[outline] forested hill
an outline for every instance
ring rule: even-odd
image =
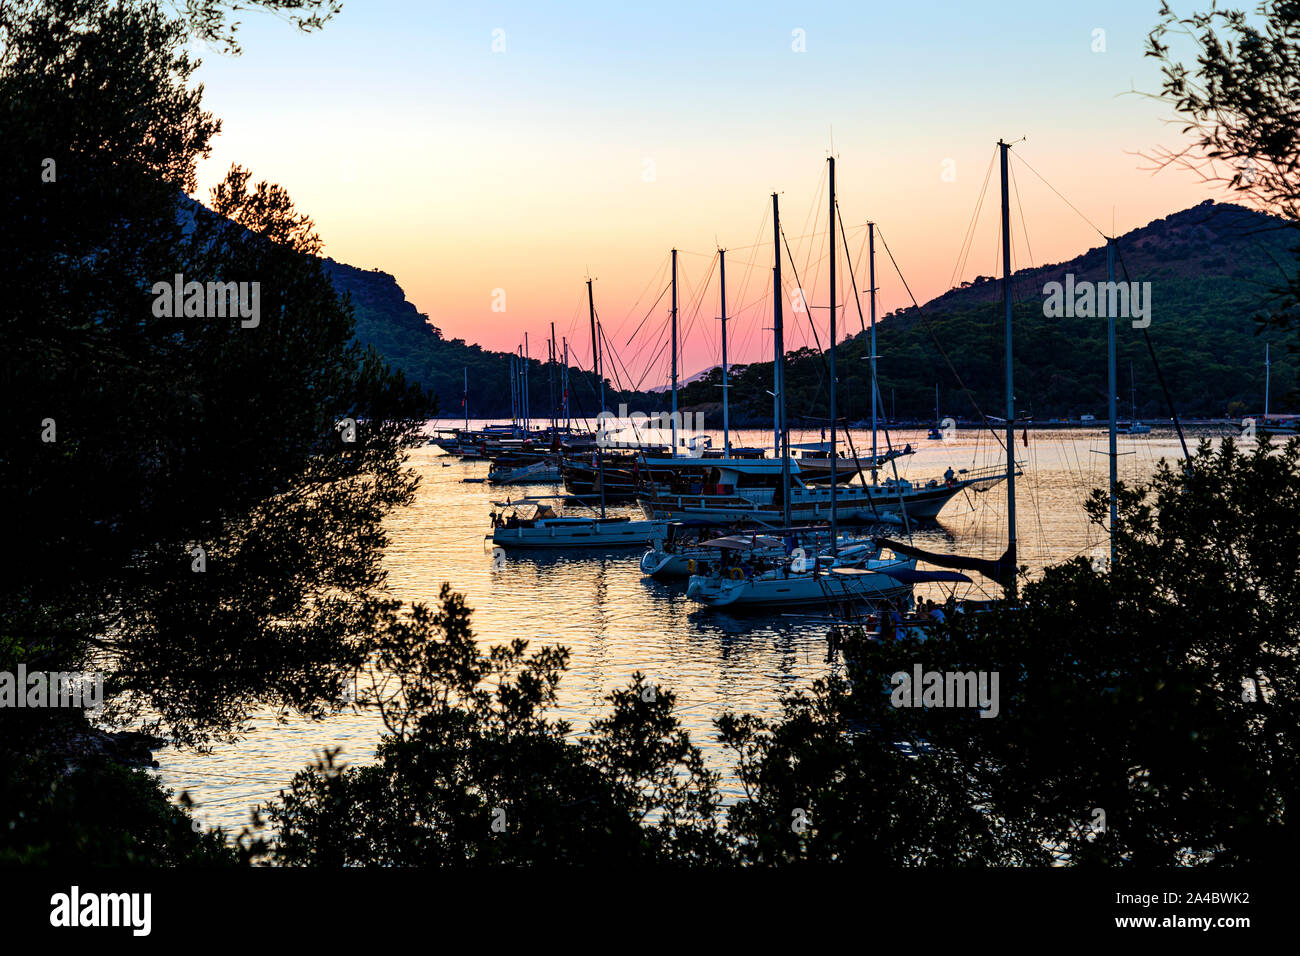
[[[1117,278],[1151,283],[1150,338],[1180,416],[1240,416],[1263,410],[1265,341],[1272,343],[1272,411],[1294,411],[1297,362],[1285,334],[1257,335],[1256,315],[1277,303],[1272,292],[1296,266],[1297,231],[1282,220],[1235,205],[1208,201],[1120,236]],[[941,416],[974,417],[972,401],[962,393],[943,353],[986,414],[1004,414],[1002,282],[982,276],[921,306],[888,314],[877,325],[880,388],[886,407],[893,403],[898,418],[932,418],[937,383]],[[1017,411],[1040,420],[1106,414],[1106,322],[1105,318],[1045,317],[1043,287],[1072,273],[1076,280],[1106,281],[1107,253],[1103,243],[1072,260],[1018,271],[1013,275]],[[1169,418],[1142,333],[1122,318],[1117,323],[1120,411],[1127,416],[1131,361],[1139,415],[1153,419]],[[789,357],[787,392],[790,416],[826,417],[827,408],[825,357],[806,349]],[[851,420],[870,414],[869,368],[864,334],[860,331],[839,348],[840,413]],[[771,420],[771,364],[766,363],[735,370],[731,395],[741,416]],[[720,374],[716,371],[686,392],[683,404],[715,402]]]
[[[373,344],[389,363],[438,397],[440,417],[456,418],[460,413],[467,368],[469,409],[472,417],[509,417],[511,409],[510,354],[487,350],[458,338],[449,340],[410,302],[392,274],[376,270],[364,270],[326,258],[321,263],[338,292],[351,294],[356,323],[356,336],[362,343]],[[550,416],[550,388],[547,366],[534,354],[530,362],[529,384],[531,417],[538,422]],[[593,416],[599,411],[592,375],[575,367],[570,370],[571,407],[575,416]],[[662,396],[615,392],[610,387],[606,400],[612,408],[621,400],[636,408],[654,412],[663,402]],[[545,357],[546,342],[537,342],[534,351]]]
[[[1208,201],[1128,233],[1119,239],[1118,278],[1151,283],[1150,337],[1180,415],[1210,416],[1258,414],[1263,406],[1265,340],[1273,344],[1273,411],[1298,411],[1285,397],[1296,387],[1297,362],[1284,335],[1258,336],[1254,316],[1271,305],[1285,269],[1295,269],[1297,232],[1281,220],[1235,205]],[[933,414],[935,385],[939,385],[941,414],[965,419],[976,414],[940,353],[939,345],[986,413],[1003,413],[1001,282],[982,276],[921,306],[887,315],[878,324],[880,388],[898,418],[927,419]],[[1016,393],[1020,411],[1040,420],[1106,413],[1106,323],[1104,318],[1050,318],[1044,315],[1044,286],[1073,273],[1077,282],[1106,280],[1106,249],[1102,244],[1071,260],[1015,273]],[[373,345],[395,366],[438,396],[443,417],[459,415],[464,369],[469,368],[469,410],[475,418],[510,414],[509,355],[445,337],[408,300],[393,276],[324,259],[322,263],[338,290],[352,294],[358,339]],[[1140,416],[1158,420],[1168,417],[1142,334],[1123,318],[1117,323],[1121,406],[1126,415],[1132,362]],[[825,359],[806,350],[790,354],[787,390],[791,417],[825,417],[827,405]],[[840,346],[841,414],[852,420],[869,416],[868,366],[862,332]],[[764,424],[771,418],[771,364],[762,363],[734,369],[734,421]],[[682,407],[716,404],[721,373],[716,370],[683,389]],[[546,367],[534,358],[529,379],[534,419],[550,414]],[[575,409],[590,415],[597,411],[590,377],[574,369],[571,387]],[[622,396],[633,407],[653,411],[663,404],[663,395]],[[610,392],[611,408],[621,399]]]

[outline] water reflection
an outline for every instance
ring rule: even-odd
[[[582,554],[509,552],[496,557],[488,539],[493,502],[563,494],[561,485],[509,489],[461,480],[486,475],[487,463],[450,461],[428,446],[414,451],[411,463],[423,476],[415,503],[389,518],[388,587],[396,599],[434,604],[443,581],[467,596],[477,640],[488,645],[522,637],[534,644],[563,644],[572,650],[570,669],[561,683],[558,713],[580,733],[605,706],[601,699],[640,671],[678,693],[682,720],[717,768],[728,770],[733,760],[713,740],[712,718],[726,708],[771,716],[780,697],[827,673],[825,625],[817,613],[739,615],[706,609],[686,599],[684,584],[643,578],[635,548]],[[173,752],[158,753],[165,785],[190,790],[200,806],[196,816],[206,824],[238,828],[246,822],[248,806],[274,796],[323,746],[341,746],[349,762],[368,762],[381,731],[376,717],[348,712],[319,723],[292,720],[278,725],[269,714],[246,740],[208,755]],[[1102,531],[1089,525],[1081,508],[1089,490],[1106,482],[1105,431],[1032,434],[1029,448],[1016,447],[1025,472],[1017,484],[1021,563],[1035,569],[1099,548]],[[1000,484],[981,494],[968,493],[951,501],[940,522],[917,529],[912,540],[920,547],[996,558],[1005,547],[1005,488]],[[899,475],[924,481],[948,467],[981,467],[1004,453],[986,433],[958,433],[955,442],[927,442],[921,431],[893,435],[895,443],[912,442],[918,453],[899,462]],[[1158,457],[1177,457],[1176,439],[1158,434],[1122,439],[1121,478],[1130,481],[1150,476]],[[770,432],[732,433],[737,445],[770,442]],[[640,517],[634,506],[610,506],[609,514]],[[869,434],[854,434],[858,448],[869,447]],[[581,506],[569,505],[566,513],[585,513]],[[725,780],[727,793],[735,795],[734,781]]]

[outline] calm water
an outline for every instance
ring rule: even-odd
[[[638,551],[570,556],[512,557],[496,568],[486,536],[493,499],[561,493],[561,487],[509,488],[461,481],[486,475],[487,462],[463,463],[428,445],[412,452],[411,464],[423,477],[416,502],[388,519],[392,542],[386,557],[391,593],[402,600],[434,603],[444,580],[466,595],[478,640],[489,645],[522,636],[532,642],[565,644],[572,651],[571,665],[560,686],[560,712],[579,731],[606,708],[601,699],[639,670],[678,692],[680,717],[718,770],[729,771],[732,757],[713,740],[712,717],[726,709],[772,715],[781,696],[826,673],[824,626],[795,616],[737,617],[706,610],[684,598],[685,588],[641,578]],[[199,806],[194,815],[206,825],[238,829],[248,821],[249,808],[273,797],[325,746],[342,747],[341,759],[353,764],[371,761],[381,727],[376,717],[347,712],[320,722],[295,720],[279,723],[268,713],[244,740],[205,755],[173,750],[158,752],[163,783],[177,791],[188,790]],[[1104,554],[1104,537],[1085,518],[1082,505],[1090,489],[1106,485],[1106,434],[1100,430],[1030,433],[1028,448],[1016,440],[1025,473],[1016,483],[1021,562],[1035,571],[1078,554]],[[995,557],[1005,548],[1005,485],[999,484],[986,492],[952,499],[937,523],[915,534],[918,546]],[[924,431],[892,433],[895,444],[911,443],[918,453],[899,461],[899,474],[923,481],[945,470],[992,465],[1002,452],[989,433],[958,432],[950,442],[926,441]],[[1119,477],[1131,481],[1149,477],[1158,459],[1180,457],[1176,436],[1158,429],[1149,436],[1120,437]],[[772,441],[769,431],[733,432],[734,444],[761,445]],[[870,434],[852,433],[860,455],[870,451]],[[613,508],[612,513],[636,514],[634,508]],[[971,593],[994,593],[986,583]],[[815,432],[791,440],[817,440]]]

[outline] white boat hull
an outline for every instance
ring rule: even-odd
[[[506,549],[559,549],[643,547],[654,538],[665,534],[666,523],[654,521],[637,521],[615,518],[559,518],[541,520],[531,526],[501,527],[494,529],[491,538],[494,546]]]
[[[695,575],[689,579],[687,597],[710,607],[755,608],[778,608],[832,604],[845,601],[873,603],[909,594],[912,587],[888,576],[888,568],[912,570],[916,565],[914,560],[882,560],[869,562],[867,568],[878,573],[847,576],[823,572],[815,576],[810,573],[784,575],[777,570],[755,578],[735,580],[729,577]]]
[[[1002,480],[1002,475],[956,480],[951,485],[939,484],[933,487],[910,485],[901,488],[885,485],[840,488],[837,493],[836,514],[840,521],[867,523],[901,523],[900,505],[911,520],[931,520],[937,517],[949,500],[966,488],[983,490]],[[706,519],[729,523],[751,523],[772,525],[782,523],[781,507],[768,496],[765,501],[756,501],[745,495],[659,495],[637,499],[647,519]],[[792,490],[790,512],[792,522],[813,522],[829,520],[831,509],[831,489],[811,487]]]

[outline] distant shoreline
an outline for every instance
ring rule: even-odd
[[[1105,420],[1099,419],[1094,421],[1042,422],[1016,423],[1016,430],[1040,431],[1106,429],[1109,423]],[[1189,419],[1178,422],[1185,429],[1219,430],[1228,429],[1241,430],[1242,424],[1239,420],[1219,419]],[[878,425],[878,430],[927,430],[936,426],[930,421],[886,421],[882,419]],[[772,430],[771,422],[733,419],[730,426],[734,430]],[[445,429],[465,426],[463,417],[429,419],[428,423],[432,428]],[[805,432],[829,426],[819,421],[802,422],[791,418],[790,425],[792,430]],[[1137,420],[1155,431],[1176,431],[1173,421]],[[471,418],[471,427],[510,424],[510,418]],[[970,431],[985,428],[979,420],[955,419],[957,431]],[[841,430],[870,431],[870,424],[855,423],[841,424]],[[549,418],[533,418],[532,426],[535,431],[549,428]],[[709,431],[721,431],[721,422],[706,421]],[[575,417],[572,424],[576,428],[584,428],[584,419]],[[993,427],[1003,431],[1004,425],[1000,422],[992,422]],[[1120,419],[1120,425],[1128,424],[1129,419]],[[594,419],[588,425],[594,427]]]

